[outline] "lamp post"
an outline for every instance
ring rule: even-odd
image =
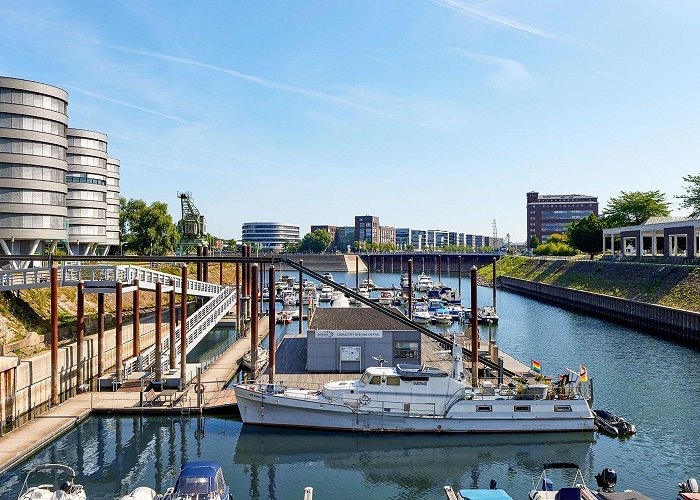
[[[121,242],[120,245],[120,255],[123,256],[123,247],[126,246],[127,246],[127,242]]]

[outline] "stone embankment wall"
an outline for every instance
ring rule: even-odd
[[[355,255],[335,254],[282,254],[281,256],[297,262],[303,259],[305,267],[317,272],[355,272]],[[364,260],[360,257],[359,264],[359,272],[366,272],[367,268]],[[293,269],[289,273],[284,274],[290,274],[297,273]]]
[[[527,295],[568,308],[578,310],[651,332],[663,337],[700,347],[700,313],[654,304],[542,283],[516,278],[500,276],[497,284],[504,289]]]

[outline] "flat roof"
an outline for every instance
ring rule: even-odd
[[[380,312],[368,307],[355,307],[341,308],[336,307],[332,308],[319,308],[314,311],[309,327],[310,330],[371,330],[394,331],[416,331],[393,318],[386,316]]]

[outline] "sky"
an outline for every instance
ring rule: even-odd
[[[109,155],[121,160],[121,196],[167,202],[175,221],[179,219],[178,191],[191,191],[213,235],[239,238],[243,221],[280,221],[298,223],[304,234],[314,224],[354,225],[354,215],[378,215],[383,225],[492,234],[492,219],[497,219],[498,235],[524,242],[526,231],[526,191],[550,194],[578,193],[598,196],[602,208],[619,191],[662,190],[674,204],[673,215],[685,215],[672,196],[683,193],[683,175],[700,173],[700,2],[665,0],[497,0],[169,1],[53,2],[0,0],[0,75],[53,84],[69,92],[69,126],[107,133]]]

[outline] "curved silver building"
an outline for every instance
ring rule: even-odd
[[[64,90],[38,82],[4,77],[0,77],[0,249],[5,255],[43,252],[43,242],[55,246],[58,241],[66,239],[66,198],[67,188],[65,178],[67,167],[66,160],[67,94]]]
[[[296,242],[300,241],[300,230],[299,225],[277,222],[249,222],[242,225],[242,239],[243,243],[250,243],[254,245],[258,245],[263,252],[280,252],[283,248],[285,242]]]
[[[104,251],[105,256],[108,251],[110,246],[118,246],[120,243],[119,220],[120,182],[120,160],[107,157],[107,173],[106,177],[107,185],[107,199],[106,242],[107,247]]]
[[[68,149],[67,154],[68,171],[66,177],[68,188],[66,203],[68,222],[68,252],[73,255],[91,255],[96,253],[98,246],[106,246],[107,206],[107,135],[98,132],[69,128],[67,132]]]

